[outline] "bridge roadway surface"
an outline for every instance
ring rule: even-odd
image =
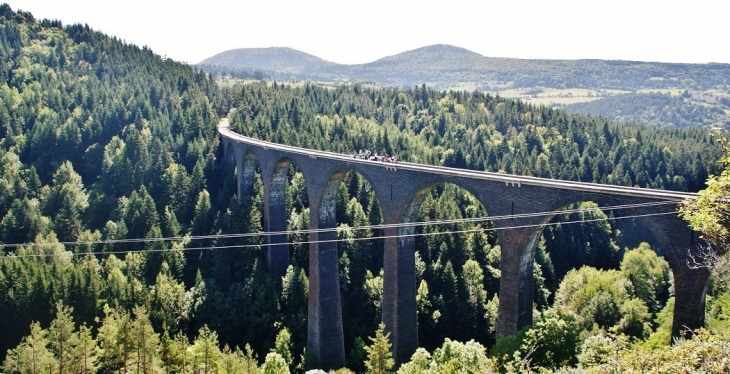
[[[250,194],[257,163],[260,167],[264,188],[264,231],[272,233],[286,232],[288,215],[285,207],[286,175],[290,164],[294,162],[303,174],[309,200],[311,233],[309,251],[308,353],[315,364],[324,369],[334,369],[344,366],[345,358],[339,280],[338,250],[334,230],[337,225],[335,216],[336,196],[343,177],[350,169],[359,172],[371,185],[379,202],[385,225],[382,319],[391,338],[393,354],[397,363],[407,362],[418,345],[416,291],[414,226],[405,224],[415,222],[420,205],[430,189],[441,183],[453,183],[471,192],[492,217],[515,217],[493,222],[501,251],[499,303],[497,335],[511,335],[532,324],[534,252],[545,224],[564,207],[583,201],[593,201],[602,206],[632,206],[616,214],[637,217],[659,242],[658,252],[666,258],[673,273],[675,297],[672,336],[678,336],[687,328],[698,328],[704,324],[704,300],[709,272],[705,269],[692,269],[687,266],[691,252],[699,249],[700,240],[676,214],[676,203],[697,197],[692,193],[578,182],[468,170],[404,162],[390,163],[358,159],[348,155],[284,145],[243,136],[232,131],[226,118],[218,124],[225,160],[235,162],[239,199]],[[265,257],[270,271],[276,276],[282,276],[290,262],[288,236],[281,234],[266,235]]]
[[[350,155],[326,151],[308,149],[264,141],[238,134],[230,129],[229,121],[226,117],[219,122],[219,131],[223,136],[249,144],[258,146],[266,150],[270,149],[295,154],[307,156],[314,159],[318,158],[334,160],[345,162],[372,165],[381,165],[384,169],[395,171],[399,169],[480,180],[497,181],[516,186],[536,186],[569,190],[592,193],[599,193],[647,198],[660,200],[679,201],[696,198],[697,194],[665,190],[629,187],[594,183],[578,182],[554,179],[462,169],[398,161],[397,163],[392,163],[366,160],[356,158]]]

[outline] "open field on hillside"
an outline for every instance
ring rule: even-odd
[[[597,90],[578,88],[556,89],[558,88],[528,88],[526,89],[511,89],[498,92],[500,96],[512,98],[518,98],[530,103],[546,105],[564,105],[594,101],[606,96],[618,95],[629,93],[629,91],[615,90]]]
[[[641,89],[636,91],[636,93],[656,93],[669,94],[673,96],[677,96],[681,95],[684,91],[684,89],[678,88],[672,88],[658,89],[649,88],[645,89]]]

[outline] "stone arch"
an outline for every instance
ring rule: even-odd
[[[383,192],[389,190],[381,185],[374,184],[367,174],[362,173],[359,168],[350,168],[339,187],[337,201],[338,227],[349,226],[351,230],[338,230],[338,251],[340,258],[342,279],[348,282],[341,284],[341,293],[343,313],[362,322],[355,324],[344,324],[345,350],[350,351],[353,347],[357,337],[367,340],[377,328],[382,316],[382,304],[373,301],[378,300],[377,293],[369,293],[364,291],[373,291],[373,288],[361,288],[366,282],[369,273],[377,279],[383,269],[385,246],[385,230],[381,227],[365,227],[367,226],[384,224],[384,217],[383,211],[388,209],[382,206]],[[370,171],[367,167],[363,171]]]
[[[411,224],[418,221],[419,212],[429,193],[439,186],[450,185],[472,196],[476,203],[480,204],[485,211],[490,212],[479,196],[479,191],[472,185],[459,179],[444,178],[436,176],[425,181],[415,188],[408,199],[401,207],[397,222],[399,226],[386,236],[397,236],[397,243],[394,238],[393,250],[388,251],[386,246],[384,290],[384,305],[383,318],[387,328],[391,333],[395,358],[398,363],[407,362],[418,345],[419,328],[417,318],[416,291],[419,286],[416,282],[415,268],[416,238],[416,226]]]
[[[679,337],[688,329],[695,329],[704,326],[704,308],[709,276],[709,271],[705,268],[692,268],[688,265],[691,260],[692,253],[696,253],[699,248],[700,243],[696,233],[689,228],[688,224],[675,214],[667,214],[652,218],[644,217],[640,219],[659,241],[661,246],[659,253],[669,262],[674,281],[675,308],[673,318],[672,337]],[[601,194],[582,194],[582,196],[592,196],[591,200],[597,200],[611,202],[616,201],[629,203],[650,201],[646,199],[637,199],[630,197],[623,198],[614,196],[605,196]],[[642,208],[631,210],[632,214],[662,213],[675,213],[676,205],[668,203],[666,206]],[[574,194],[574,196],[581,196],[581,194]]]
[[[549,203],[549,210],[556,214],[544,216],[542,223],[548,224],[561,211],[573,204],[590,201],[594,202],[601,207],[610,207],[638,203],[643,203],[652,202],[646,200],[640,201],[630,197],[620,197],[616,195],[576,193],[555,200]],[[671,202],[665,206],[626,208],[627,215],[633,214],[642,216],[634,218],[646,227],[655,238],[660,245],[660,248],[655,248],[656,253],[665,257],[671,251],[672,246],[670,235],[656,219],[645,215],[657,212],[659,213],[673,210],[677,203]],[[617,209],[612,210],[620,213],[618,215],[624,215]]]
[[[339,274],[338,250],[336,240],[336,201],[338,188],[348,169],[340,169],[326,177],[326,180],[308,181],[308,192],[310,196],[310,216],[311,224],[309,264],[308,346],[308,350],[314,359],[314,365],[325,368],[336,368],[344,366],[345,356]]]
[[[236,155],[235,148],[233,142],[224,138],[223,146],[224,152],[225,161],[226,163],[235,165],[236,159]]]
[[[318,217],[320,226],[321,228],[333,226],[332,227],[336,226],[336,200],[340,184],[349,170],[344,168],[338,170],[329,177],[322,191],[322,196],[319,205]],[[330,235],[335,233],[326,233]]]
[[[391,339],[393,355],[397,365],[407,362],[418,347],[418,329],[416,295],[415,242],[415,226],[408,224],[415,222],[422,203],[430,190],[442,182],[430,182],[413,193],[410,198],[401,209],[401,215],[393,218],[385,224],[399,224],[397,228],[393,226],[386,228],[385,233],[386,238],[384,252],[383,307],[383,314],[382,318]]]
[[[239,201],[243,201],[243,198],[250,197],[253,189],[254,177],[259,167],[259,160],[258,156],[254,150],[248,149],[242,156],[240,164],[240,171],[238,174],[238,197]]]
[[[287,225],[288,217],[286,203],[288,176],[289,169],[293,162],[288,158],[281,158],[274,166],[271,176],[264,181],[269,185],[265,188],[264,217],[264,229],[268,234],[266,237],[266,244],[265,257],[269,269],[274,275],[279,280],[286,272],[286,270],[290,263],[288,235],[284,233],[287,229]]]
[[[703,326],[705,296],[709,275],[707,269],[692,269],[687,265],[690,251],[695,250],[697,245],[696,234],[692,232],[684,222],[674,214],[667,214],[654,217],[636,217],[650,231],[660,244],[660,248],[654,248],[657,253],[667,259],[674,277],[675,297],[675,310],[673,318],[672,337],[680,336],[686,328],[694,329]],[[525,229],[504,230],[516,239],[512,243],[518,245],[511,251],[519,254],[519,266],[512,266],[513,275],[517,280],[512,282],[512,288],[499,294],[518,294],[517,299],[509,309],[502,307],[507,304],[500,298],[499,324],[509,325],[508,329],[500,330],[500,335],[514,334],[521,328],[531,324],[533,263],[537,241],[543,232],[544,226],[566,207],[579,202],[592,201],[602,206],[610,206],[658,201],[627,196],[616,196],[598,193],[569,193],[543,203],[543,210],[556,213],[543,216],[536,221],[530,222]],[[675,205],[671,203],[664,205],[629,208],[626,214],[645,215],[654,213],[674,213]],[[505,263],[505,257],[509,257],[509,253],[503,252],[503,267]],[[506,318],[517,314],[517,320]]]
[[[370,186],[374,194],[372,204],[382,211],[382,191],[379,191],[377,181],[371,178],[372,170],[366,166],[333,163],[330,170],[319,170],[319,174],[308,168],[310,178],[307,182],[309,189],[312,229],[318,230],[310,234],[309,268],[310,278],[310,310],[309,314],[310,340],[308,344],[308,351],[317,350],[316,354],[323,368],[344,359],[346,335],[348,344],[354,342],[354,337],[371,333],[369,326],[363,325],[343,327],[341,320],[343,308],[347,307],[348,295],[341,293],[340,274],[340,258],[342,244],[338,242],[338,234],[335,230],[341,222],[338,217],[338,200],[344,196],[340,196],[342,183],[351,178],[358,178],[358,182]],[[373,260],[379,263],[379,254],[372,258],[366,254],[367,261]],[[361,259],[350,260],[353,267],[360,264]],[[368,310],[364,308],[361,314],[366,315]],[[363,206],[364,213],[368,213],[367,206]],[[364,269],[357,273],[364,277]],[[354,304],[350,302],[350,307],[355,308]],[[370,217],[364,217],[368,222]],[[344,199],[345,205],[349,201]],[[350,272],[351,277],[356,275]]]

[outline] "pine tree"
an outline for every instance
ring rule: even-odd
[[[109,371],[117,371],[128,372],[128,363],[133,349],[130,317],[128,313],[123,313],[106,305],[104,308],[105,317],[97,335],[97,340],[101,351],[99,365],[102,368]]]
[[[131,325],[132,352],[130,364],[134,367],[136,373],[141,373],[145,374],[159,371],[159,335],[155,333],[149,319],[149,315],[146,309],[138,306],[134,308],[134,313],[135,317]]]
[[[97,369],[96,364],[98,357],[98,348],[96,340],[92,339],[91,329],[85,325],[83,325],[79,328],[78,335],[78,339],[73,351],[73,357],[72,368],[69,372],[83,374],[95,374]]]
[[[195,340],[191,348],[193,357],[192,364],[192,369],[196,372],[204,374],[214,373],[217,372],[221,357],[221,352],[218,346],[218,336],[216,332],[211,330],[205,325],[198,331],[198,336]]]
[[[185,373],[189,372],[191,359],[188,353],[189,342],[187,338],[182,332],[178,332],[174,337],[170,337],[169,331],[165,330],[161,339],[160,352],[162,369],[167,373]]]
[[[59,302],[56,306],[57,313],[56,318],[51,324],[48,330],[51,350],[56,358],[58,363],[57,370],[58,374],[63,374],[71,372],[71,367],[73,358],[73,350],[78,338],[71,316],[72,310]]]
[[[30,325],[30,335],[24,337],[18,346],[12,349],[8,350],[3,366],[4,373],[19,373],[42,374],[51,372],[57,364],[52,354],[48,348],[49,343],[46,330],[41,329],[40,324],[35,322]]]
[[[381,322],[375,334],[375,337],[370,337],[372,344],[366,347],[365,348],[369,358],[365,361],[365,365],[369,374],[382,374],[389,373],[395,363],[392,356],[391,347],[392,345],[389,340],[390,333],[384,334],[385,324]]]
[[[291,349],[292,347],[291,336],[288,330],[284,328],[277,334],[275,343],[274,347],[271,351],[278,353],[284,360],[289,367],[293,367],[293,359]]]

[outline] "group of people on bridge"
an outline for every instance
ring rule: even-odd
[[[394,163],[398,162],[397,161],[395,156],[388,157],[387,155],[379,155],[376,153],[372,154],[368,149],[364,150],[359,150],[358,153],[353,156],[353,158],[375,161]]]

